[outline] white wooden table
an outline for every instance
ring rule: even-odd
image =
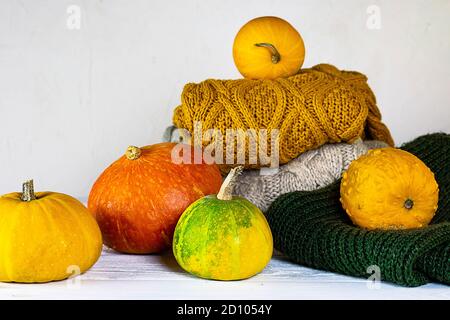
[[[160,255],[124,255],[105,249],[97,264],[85,274],[68,280],[43,284],[14,284],[0,283],[0,299],[271,299],[435,299],[450,299],[450,287],[438,284],[430,284],[415,288],[406,288],[389,284],[381,283],[379,288],[373,288],[364,280],[305,268],[276,255],[262,273],[248,280],[225,282],[199,279],[184,272],[178,265],[170,252]]]

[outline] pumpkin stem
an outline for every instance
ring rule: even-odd
[[[277,49],[276,50],[275,46],[269,43],[256,43],[255,46],[259,47],[263,47],[268,49],[271,53],[271,59],[273,64],[277,64],[281,59],[281,56]]]
[[[232,200],[232,194],[235,181],[236,177],[243,171],[243,166],[240,166],[233,168],[229,173],[222,184],[218,194],[217,193],[217,198],[220,200]]]
[[[404,207],[409,210],[413,208],[414,204],[414,201],[408,198],[404,203]]]
[[[26,201],[28,202],[36,199],[36,196],[34,192],[34,185],[33,180],[27,180],[29,181],[25,181],[22,186],[23,187],[23,191],[20,198],[22,201]]]
[[[135,160],[139,158],[141,154],[141,150],[139,147],[133,146],[129,146],[127,149],[125,154],[127,159],[130,160]]]

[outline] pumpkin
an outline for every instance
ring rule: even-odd
[[[350,164],[348,171],[344,173],[341,183],[341,203],[354,224],[366,229],[401,229],[420,228],[428,225],[437,209],[439,188],[433,173],[421,160],[409,152],[393,148],[373,149]]]
[[[232,185],[240,166],[231,170],[217,195],[210,195],[198,200],[188,207],[179,220],[174,233],[173,248],[174,256],[181,267],[188,272],[202,278],[220,280],[236,280],[248,278],[262,271],[271,259],[273,248],[273,239],[268,223],[260,210],[245,198],[231,196]]]
[[[275,79],[281,77],[288,77],[297,73],[303,65],[305,54],[305,48],[303,40],[301,36],[295,28],[289,22],[277,17],[267,16],[253,19],[245,24],[236,35],[233,46],[233,56],[235,64],[240,72],[245,78],[254,79]]]
[[[208,194],[216,193],[220,188],[222,177],[216,164],[206,164],[205,159],[201,157],[197,164],[192,158],[201,156],[201,150],[195,149],[193,153],[190,146],[184,144],[184,156],[190,154],[191,165],[188,161],[181,163],[172,159],[172,151],[177,144],[173,143],[161,143],[140,148],[133,146],[128,148],[126,154],[109,166],[98,178],[94,184],[88,198],[88,207],[98,222],[106,245],[117,251],[128,253],[142,254],[159,252],[171,246],[173,231],[180,216],[189,205],[196,200]]]
[[[102,240],[99,227],[85,206],[73,197],[64,194],[52,192],[40,192],[34,193],[33,180],[23,183],[23,192],[6,194],[0,197],[0,282],[21,282],[25,283],[46,282],[68,278],[75,272],[83,273],[95,263],[101,254]]]

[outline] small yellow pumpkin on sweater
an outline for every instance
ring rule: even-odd
[[[420,228],[429,224],[437,209],[439,188],[433,173],[420,159],[408,152],[394,148],[373,149],[358,159],[352,162],[347,172],[344,173],[341,183],[341,203],[354,224],[366,229],[403,229]]]
[[[239,71],[245,78],[252,79],[275,79],[281,77],[288,77],[297,73],[302,66],[305,56],[305,48],[303,40],[298,31],[289,23],[281,18],[269,16],[256,18],[246,23],[239,31],[235,38],[233,46],[233,57],[236,65]]]
[[[32,181],[28,181],[24,184],[22,193],[10,193],[0,197],[0,281],[9,282],[38,283],[64,279],[85,272],[96,262],[100,255],[102,248],[102,238],[100,230],[95,220],[84,205],[76,199],[64,194],[52,192],[40,192],[34,193]]]

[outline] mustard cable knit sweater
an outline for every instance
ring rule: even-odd
[[[309,69],[303,69],[292,77],[273,80],[218,80],[210,79],[197,84],[190,83],[185,86],[181,98],[181,104],[174,111],[173,122],[176,127],[186,129],[193,135],[194,122],[201,121],[203,133],[209,129],[218,129],[225,138],[227,129],[256,129],[279,130],[279,149],[280,163],[284,164],[298,156],[302,153],[328,143],[351,142],[359,137],[383,141],[392,146],[394,144],[388,128],[381,122],[381,115],[377,106],[375,97],[368,85],[366,76],[360,73],[351,71],[341,71],[332,65],[322,64]],[[248,144],[247,144],[245,168],[259,168],[262,164],[250,164]],[[222,165],[222,170],[227,171],[236,164]],[[271,142],[269,133],[268,146],[268,155],[271,156]],[[204,145],[211,144],[207,140]]]

